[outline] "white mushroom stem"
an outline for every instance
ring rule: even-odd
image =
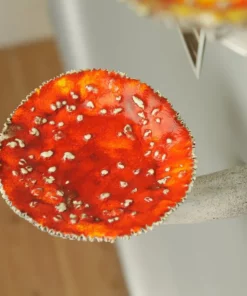
[[[181,224],[196,223],[220,219],[233,218],[247,214],[247,165],[241,165],[230,169],[203,176],[197,178],[192,189],[184,203],[166,219],[165,224]]]

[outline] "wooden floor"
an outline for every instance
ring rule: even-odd
[[[0,201],[0,296],[7,296],[124,296],[128,295],[121,272],[116,252],[113,245],[104,243],[89,243],[70,241],[53,238],[46,234],[41,232],[28,223],[12,213],[12,212],[1,198]],[[8,116],[27,94],[43,82],[62,72],[61,65],[58,58],[55,45],[52,41],[47,41],[15,48],[0,50],[0,123],[1,127]]]

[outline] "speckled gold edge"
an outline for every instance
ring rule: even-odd
[[[179,203],[157,221],[150,226],[146,225],[146,227],[140,230],[129,235],[120,236],[115,238],[109,237],[94,237],[82,235],[78,235],[71,233],[65,234],[45,226],[41,225],[32,218],[26,213],[21,211],[15,207],[9,199],[4,189],[0,178],[0,192],[3,198],[10,208],[20,217],[24,219],[36,227],[43,232],[46,232],[52,236],[61,238],[65,239],[82,241],[99,242],[107,242],[114,243],[118,239],[129,239],[133,236],[137,236],[148,231],[148,230],[152,230],[154,226],[162,224],[172,212],[174,212],[186,199],[188,194],[191,190],[196,179],[197,159],[195,155],[195,142],[193,137],[190,131],[178,113],[174,109],[171,103],[166,99],[170,105],[172,109],[176,112],[176,118],[183,126],[188,131],[193,143],[192,148],[192,158],[194,162],[192,178],[185,195]],[[57,76],[47,81],[42,83],[41,86],[32,91],[19,105],[10,115],[6,122],[2,131],[0,134],[0,152],[1,150],[1,143],[4,139],[4,134],[8,127],[11,123],[11,119],[16,110],[26,102],[37,90],[41,90],[43,86],[55,80],[67,75],[89,71],[106,71],[110,74],[116,74],[126,78],[135,79],[129,77],[124,73],[117,71],[111,71],[104,69],[85,69],[83,70],[74,70],[68,71]],[[160,98],[164,99],[160,93],[161,92],[156,91],[151,87],[147,84],[154,93],[158,94]],[[139,82],[143,83],[142,81]]]

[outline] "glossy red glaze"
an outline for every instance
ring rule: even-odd
[[[121,74],[99,70],[91,70],[74,73],[68,73],[52,80],[33,92],[29,97],[12,115],[11,122],[4,131],[4,137],[0,153],[0,178],[6,195],[14,207],[25,213],[40,225],[64,234],[74,234],[79,236],[115,239],[117,237],[134,234],[160,220],[172,208],[182,201],[185,196],[194,174],[193,142],[189,132],[180,120],[168,101],[155,92],[147,85],[135,79],[128,78]]]

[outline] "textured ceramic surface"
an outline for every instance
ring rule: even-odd
[[[196,0],[192,1],[178,0],[123,0],[130,3],[134,4],[140,13],[158,15],[162,17],[167,17],[170,15],[174,16],[179,19],[182,23],[187,25],[191,24],[196,25],[203,27],[211,27],[218,26],[223,24],[234,25],[245,25],[247,21],[247,0],[217,0],[219,1],[211,0]]]
[[[103,69],[67,73],[48,82],[30,94],[14,112],[6,124],[1,136],[0,161],[0,177],[3,196],[14,211],[22,217],[50,234],[66,238],[113,241],[118,237],[128,237],[133,234],[140,233],[153,225],[162,221],[177,205],[183,201],[192,184],[195,173],[195,161],[193,153],[194,144],[190,133],[168,101],[143,82],[126,77],[123,73],[108,72]]]

